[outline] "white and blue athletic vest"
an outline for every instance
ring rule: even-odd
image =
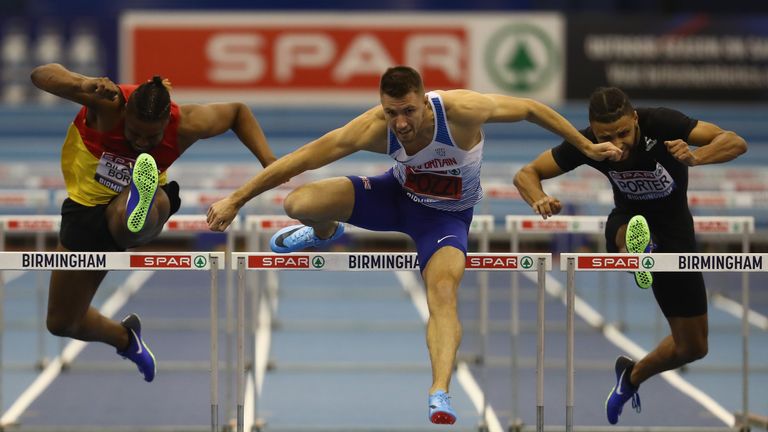
[[[408,155],[392,130],[388,130],[388,154],[396,161],[393,170],[394,175],[411,199],[429,207],[449,211],[461,211],[472,207],[481,200],[483,193],[480,182],[484,136],[481,130],[481,141],[469,151],[459,148],[451,136],[443,103],[441,98],[436,92],[428,92],[427,96],[433,109],[435,125],[435,131],[432,142],[414,155]]]

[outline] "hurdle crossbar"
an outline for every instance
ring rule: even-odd
[[[381,271],[404,270],[419,270],[419,264],[416,253],[380,252],[326,252],[320,253],[304,252],[286,254],[266,253],[233,253],[233,261],[243,259],[243,265],[246,270],[292,270],[315,271]],[[468,253],[466,259],[466,271],[537,271],[536,264],[536,259],[545,259],[546,270],[551,270],[551,254],[539,253]],[[239,269],[239,265],[234,268]]]
[[[752,253],[666,253],[632,254],[584,253],[563,253],[561,257],[560,266],[562,271],[570,271],[571,258],[574,271],[638,271],[671,272],[763,272],[768,270],[768,254]]]
[[[249,250],[256,251],[261,249],[260,241],[262,235],[270,235],[283,228],[294,225],[301,224],[301,222],[286,215],[250,215],[245,217],[244,225],[247,232],[254,236],[251,240]],[[481,235],[481,242],[486,241],[482,235],[486,236],[494,231],[494,227],[495,219],[493,215],[474,215],[470,227],[470,233]],[[368,230],[347,224],[345,227],[345,234],[367,236],[391,236],[395,233],[389,232],[380,232]],[[487,250],[487,244],[485,250],[481,244],[481,251]]]
[[[639,254],[575,253],[565,253],[560,255],[560,269],[567,272],[567,353],[566,366],[567,374],[566,397],[566,432],[573,432],[574,372],[573,354],[574,350],[574,327],[575,271],[615,271],[626,272],[641,271],[664,272],[728,272],[743,273],[768,271],[768,254],[740,253],[673,253]],[[744,412],[748,412],[748,327],[744,337],[742,376]],[[723,412],[714,414],[729,426],[735,426],[736,418],[730,413]],[[743,419],[742,430],[748,430],[749,426]]]
[[[558,215],[545,220],[535,215],[506,215],[505,222],[507,231],[511,236],[511,249],[514,253],[518,250],[520,236],[528,234],[603,234],[607,218],[603,216],[578,216]],[[749,235],[755,233],[755,224],[754,217],[750,216],[693,216],[694,230],[697,235],[715,235],[740,236],[744,243],[742,252],[748,252]]]
[[[18,270],[22,271],[37,270],[153,270],[210,270],[211,263],[209,257],[215,255],[209,252],[140,252],[136,253],[110,252],[44,252],[31,251],[27,252],[0,252],[0,270]]]

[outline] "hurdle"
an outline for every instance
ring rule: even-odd
[[[35,235],[35,250],[44,252],[46,237],[59,234],[61,215],[1,215],[0,220],[0,252],[5,250],[7,236]],[[177,215],[170,216],[160,236],[164,238],[176,236],[187,236],[194,233],[210,232],[204,215]],[[47,287],[44,272],[38,272],[36,278],[37,311],[41,318],[37,320],[37,344],[38,358],[35,366],[41,370],[48,363],[45,340],[46,334],[45,323],[42,318],[45,314],[46,306],[45,300]],[[235,237],[240,233],[242,221],[240,217],[236,217],[226,232],[225,269],[230,267],[230,253],[234,248]],[[227,292],[230,297],[234,291],[232,276],[228,272],[226,284]],[[0,323],[0,336],[4,328]],[[228,351],[232,351],[230,344]]]
[[[246,250],[258,252],[269,248],[268,241],[271,235],[277,231],[288,226],[302,223],[285,215],[250,215],[245,218]],[[480,342],[480,352],[473,360],[481,369],[483,375],[485,371],[488,331],[488,274],[484,272],[478,272],[478,296],[479,314],[478,335]],[[470,235],[477,238],[479,252],[488,252],[490,248],[490,237],[495,227],[495,216],[486,214],[473,215],[469,231]],[[345,227],[345,234],[363,238],[401,238],[405,240],[410,239],[407,235],[400,233],[371,231],[348,224]],[[261,285],[258,278],[249,281],[253,294],[251,306],[252,312],[251,330],[255,332],[258,325],[257,318],[259,307],[257,297],[261,295]],[[267,293],[273,293],[275,289],[275,280],[267,280]],[[259,419],[258,404],[254,403],[254,418]],[[487,402],[483,391],[483,417],[487,408]],[[287,192],[277,190],[276,195],[282,199]],[[256,365],[256,354],[252,353],[252,364]],[[485,376],[480,379],[485,384]]]
[[[36,240],[36,250],[41,251],[45,249],[45,237],[58,234],[61,219],[61,215],[2,215],[0,219],[0,251],[4,251],[7,236],[34,235]],[[227,377],[233,377],[233,360],[230,354],[234,352],[233,332],[234,288],[233,272],[229,270],[231,266],[231,253],[234,249],[236,239],[242,232],[242,218],[237,216],[225,232],[225,249],[222,269],[227,269],[225,276],[225,330],[226,334],[225,347],[225,365]],[[174,214],[167,221],[159,237],[164,238],[190,235],[196,233],[210,233],[205,215],[184,215]],[[44,272],[38,272],[36,279],[37,309],[40,317],[37,321],[37,345],[38,359],[35,365],[38,369],[44,368],[48,362],[45,339],[47,333],[44,322],[46,289]],[[232,380],[228,378],[224,383],[226,395],[224,409],[229,412],[234,412],[232,396],[234,390]],[[210,198],[206,195],[196,192],[191,195],[194,199],[204,202]],[[4,331],[3,318],[0,314],[0,339]],[[0,283],[0,305],[2,301],[4,288]],[[59,352],[63,350],[64,339],[62,339]],[[0,362],[0,375],[3,370],[2,362]],[[65,358],[63,365],[67,367]]]
[[[224,266],[225,272],[225,347],[224,351],[225,375],[224,390],[225,398],[224,411],[229,414],[234,412],[232,393],[233,389],[233,363],[232,354],[234,350],[234,326],[233,322],[234,304],[234,282],[232,269],[232,253],[235,249],[235,239],[242,234],[242,219],[238,214],[224,233],[225,237]],[[171,216],[164,226],[161,236],[166,237],[181,235],[186,236],[195,233],[210,233],[206,215],[180,215],[176,214]],[[203,201],[207,199],[204,195],[197,198]]]
[[[507,215],[505,219],[506,230],[510,237],[510,252],[519,252],[521,238],[538,234],[554,235],[581,234],[597,236],[598,251],[606,251],[606,241],[603,235],[607,216],[579,216],[558,215],[545,220],[537,215]],[[747,254],[750,250],[750,238],[755,229],[754,216],[693,216],[695,234],[710,237],[722,237],[728,239],[740,239],[742,252]],[[519,335],[519,322],[518,318],[519,302],[519,273],[511,273],[511,320],[510,327],[511,341],[514,351]],[[515,419],[518,412],[518,395],[515,378],[518,373],[517,358],[512,358],[512,385],[511,430],[520,430],[521,422]],[[623,290],[619,290],[618,316],[625,316],[626,301]],[[598,285],[603,292],[606,288],[604,273],[600,273]],[[748,291],[748,276],[746,273],[743,277],[743,288]],[[606,304],[602,303],[601,308],[606,309]],[[622,327],[623,323],[619,321],[618,326]]]
[[[647,254],[591,254],[561,253],[560,269],[567,272],[567,347],[566,370],[567,377],[566,390],[566,432],[573,432],[574,380],[574,329],[575,271],[618,271],[622,272],[643,271],[670,272],[731,272],[742,273],[742,283],[746,284],[744,275],[750,272],[768,272],[768,254],[732,253],[687,253],[683,254],[669,253]],[[743,388],[742,399],[744,414],[737,430],[744,432],[749,430],[748,416],[749,410],[748,382],[749,354],[748,346],[749,338],[749,324],[747,320],[747,313],[749,302],[748,288],[744,288],[742,327],[743,361],[742,366],[742,384]],[[717,430],[732,430],[737,427],[735,417],[729,413],[720,413],[719,418],[731,427]],[[694,430],[706,430],[706,428],[697,428]]]
[[[218,272],[225,253],[219,252],[161,252],[155,253],[113,252],[92,253],[88,252],[0,252],[0,270],[45,271],[57,270],[126,271],[159,270],[209,271],[211,279],[211,305],[210,309],[211,345],[210,371],[211,389],[210,397],[211,403],[211,432],[219,432],[218,409],[218,293]],[[0,428],[18,424],[18,418],[33,400],[35,396],[29,396],[25,393],[14,403],[0,420]],[[40,375],[37,380],[52,379],[64,366],[64,352],[45,367],[51,373]],[[0,343],[0,361],[2,357],[2,347]],[[0,288],[4,283],[0,277]],[[72,357],[79,352],[80,347]]]
[[[419,271],[418,261],[415,253],[327,252],[325,253],[300,253],[284,254],[262,253],[233,253],[233,260],[236,264],[238,280],[237,344],[238,348],[237,359],[238,382],[237,389],[238,404],[237,423],[237,432],[242,432],[244,425],[244,383],[245,371],[244,348],[245,318],[244,307],[246,276],[247,271],[293,270],[298,271]],[[466,264],[466,271],[537,271],[540,286],[539,291],[543,292],[546,272],[551,269],[551,254],[468,253]],[[543,388],[544,334],[542,330],[539,335],[537,361],[537,432],[543,432]],[[487,403],[483,396],[480,431],[488,430],[486,409]],[[543,294],[539,298],[539,320],[543,330],[544,316]]]

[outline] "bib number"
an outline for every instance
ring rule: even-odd
[[[403,186],[405,189],[419,195],[441,200],[457,200],[461,199],[462,193],[462,178],[454,176],[435,173],[433,172],[416,172],[411,168],[407,168],[405,180]]]

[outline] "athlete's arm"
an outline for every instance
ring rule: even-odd
[[[211,205],[206,215],[210,230],[223,231],[232,221],[240,208],[256,196],[285,182],[291,178],[304,172],[322,167],[360,150],[380,151],[380,147],[386,144],[386,125],[381,108],[377,106],[353,120],[343,127],[336,129],[282,157],[267,167],[227,197]]]
[[[240,140],[259,160],[264,167],[274,162],[276,158],[270,147],[259,123],[248,106],[242,103],[214,103],[205,105],[193,104],[181,105],[182,118],[179,130],[180,142],[184,150],[197,140],[218,136],[231,129]]]
[[[94,108],[104,107],[117,108],[121,102],[119,87],[107,77],[89,77],[70,71],[58,63],[51,63],[36,67],[32,72],[30,77],[35,86],[47,92],[82,105]]]
[[[681,162],[689,166],[722,163],[732,160],[747,151],[747,144],[745,140],[734,132],[724,130],[712,123],[698,121],[697,125],[690,133],[687,142],[680,139],[664,142],[671,155]],[[689,144],[698,147],[692,151]]]
[[[539,155],[536,159],[519,170],[514,177],[514,183],[520,193],[522,198],[532,207],[535,213],[541,215],[544,219],[558,213],[562,210],[562,206],[560,202],[557,198],[547,195],[544,191],[540,180],[556,177],[565,173],[560,168],[553,158],[551,150],[547,150]]]
[[[618,160],[622,152],[610,142],[594,144],[585,137],[569,122],[552,108],[540,102],[526,98],[520,98],[497,94],[482,94],[467,90],[461,90],[453,98],[459,101],[457,105],[458,111],[454,117],[459,121],[478,122],[483,123],[528,121],[536,124],[560,136],[568,142],[577,147],[582,153],[595,160]]]

